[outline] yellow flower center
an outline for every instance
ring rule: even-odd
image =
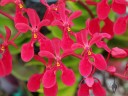
[[[72,31],[71,30],[71,28],[69,27],[67,27],[68,32]]]
[[[23,7],[23,4],[20,3],[19,6],[22,10]]]
[[[2,44],[1,50],[4,51],[5,49],[5,48]]]
[[[58,63],[57,61],[57,67],[61,66],[60,65],[59,61]]]
[[[37,34],[35,32],[34,34],[34,38],[36,39],[37,38]]]
[[[59,9],[55,8],[53,9],[56,11]]]
[[[93,53],[89,50],[88,53],[89,56]]]

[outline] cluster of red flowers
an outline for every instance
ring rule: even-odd
[[[2,57],[0,59],[0,77],[5,76],[11,73],[12,67],[12,57],[9,51],[8,46],[12,45],[17,47],[14,41],[19,35],[28,32],[29,29],[32,34],[31,40],[28,42],[22,45],[21,52],[21,57],[23,61],[27,62],[34,58],[39,61],[43,63],[46,68],[42,74],[36,74],[32,75],[28,82],[27,86],[29,90],[33,92],[37,91],[40,87],[40,83],[44,84],[43,85],[44,91],[45,96],[56,96],[58,91],[58,87],[56,79],[56,73],[58,70],[62,70],[61,78],[62,82],[67,86],[71,86],[75,83],[76,79],[73,70],[68,68],[63,64],[62,59],[68,56],[74,56],[80,59],[79,67],[79,71],[83,78],[82,82],[79,85],[78,96],[89,96],[89,90],[92,90],[95,96],[106,96],[106,92],[101,83],[99,79],[93,76],[96,70],[105,71],[120,78],[128,79],[127,74],[121,74],[116,71],[116,67],[108,65],[108,61],[110,56],[117,58],[124,58],[128,56],[128,51],[117,47],[109,48],[104,40],[105,39],[109,40],[113,38],[115,34],[123,34],[126,30],[127,20],[127,16],[122,15],[126,13],[127,1],[123,0],[113,0],[111,5],[108,4],[108,0],[102,0],[99,2],[95,2],[92,0],[86,0],[87,5],[93,5],[97,7],[97,18],[91,19],[87,19],[85,24],[86,28],[83,29],[78,32],[74,32],[70,29],[74,26],[73,20],[81,15],[82,13],[81,11],[77,11],[72,13],[69,9],[66,8],[66,0],[58,0],[55,4],[49,5],[46,0],[40,0],[42,4],[46,6],[47,9],[44,16],[42,20],[40,20],[38,15],[34,9],[28,8],[24,8],[22,0],[1,0],[0,6],[4,6],[9,3],[14,3],[16,6],[16,11],[15,16],[10,18],[14,21],[15,27],[18,31],[16,35],[10,41],[11,32],[9,28],[5,27],[6,31],[6,35],[5,39],[1,33],[0,38],[4,41],[0,46],[0,53]],[[43,35],[39,30],[44,26],[58,26],[62,33],[62,39],[56,38],[52,39],[52,40]],[[93,52],[92,48],[93,44],[97,46],[97,48],[102,48],[108,52],[108,57],[109,58],[105,59],[102,54],[97,54]],[[109,19],[108,15],[111,9],[118,14],[121,14],[121,16],[117,19],[115,23]],[[37,56],[34,53],[34,43],[39,42],[40,51]],[[81,48],[82,50],[81,55],[74,52],[78,49]],[[104,22],[104,26],[101,29],[100,24],[101,20]],[[48,58],[48,62],[45,61],[43,57]],[[24,13],[28,14],[28,18],[24,16]],[[72,35],[75,39],[75,40],[71,38]],[[78,2],[73,0],[70,2]],[[123,72],[127,71],[128,67]]]

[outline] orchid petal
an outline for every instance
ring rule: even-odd
[[[28,31],[30,28],[27,24],[23,23],[17,23],[15,26],[17,30],[24,33]]]
[[[112,73],[116,72],[116,67],[114,66],[108,66],[107,71]]]
[[[76,11],[70,15],[69,20],[69,21],[73,21],[72,20],[79,17],[82,13],[79,9],[78,11]]]
[[[61,46],[63,50],[67,50],[72,48],[71,47],[74,42],[73,41],[69,36],[67,32],[66,31],[63,35],[61,42]]]
[[[62,70],[61,80],[62,80],[64,84],[68,86],[72,86],[75,82],[76,80],[75,75],[73,71],[73,70],[65,68],[66,69]]]
[[[109,34],[105,33],[96,33],[94,34],[93,35],[93,36],[89,42],[90,47],[91,46],[96,43],[100,41],[104,38],[111,38],[111,36]]]
[[[0,75],[1,77],[6,75],[6,71],[4,70],[6,70],[2,61],[1,59],[0,62]]]
[[[50,23],[51,22],[47,19],[43,19],[38,25],[38,29],[39,29],[44,26],[48,26]]]
[[[92,77],[87,77],[85,81],[88,86],[91,87],[93,86],[94,82],[94,78]]]
[[[42,75],[40,74],[35,74],[31,76],[27,84],[28,90],[32,92],[36,92],[40,87],[41,79]]]
[[[34,55],[34,59],[41,62],[45,65],[46,65],[46,61],[44,59],[37,55]]]
[[[41,39],[40,44],[40,50],[43,51],[48,51],[52,53],[53,55],[54,53],[54,52],[51,40],[47,39],[49,40],[44,40],[42,41]]]
[[[61,56],[61,58],[63,58],[72,54],[73,54],[73,51],[71,50],[66,50],[66,52],[65,50]]]
[[[53,54],[48,51],[40,51],[39,54],[39,56],[44,57],[51,58],[55,58],[54,54]]]
[[[86,30],[82,30],[80,31],[81,33],[81,37],[83,44],[89,43],[88,42],[88,30],[84,29]]]
[[[55,38],[51,41],[53,42],[53,46],[56,56],[59,56],[60,54],[61,45],[60,47],[61,44],[61,40],[57,38]]]
[[[104,41],[100,41],[96,43],[97,47],[99,48],[103,48],[108,52],[112,51],[111,50],[108,46]]]
[[[53,26],[57,26],[55,25],[59,26],[63,26],[63,23],[59,20],[54,20],[51,25]]]
[[[19,23],[23,23],[28,24],[28,19],[27,18],[23,16],[22,12],[19,10],[22,10],[18,7],[16,7],[16,13],[14,14],[16,14],[14,18],[14,20],[15,24]]]
[[[128,56],[127,52],[124,50],[120,48],[116,47],[112,48],[112,49],[111,53],[113,57],[118,58],[123,58]]]
[[[101,70],[105,70],[107,68],[107,64],[104,58],[101,54],[92,54],[92,58],[94,59],[94,64],[97,69]]]
[[[2,68],[0,73],[2,73],[3,73],[3,76],[9,75],[11,73],[12,69],[12,57],[10,53],[8,48],[6,48],[4,53],[2,57],[1,68]],[[0,74],[1,76],[2,74]],[[0,61],[1,61],[1,60],[0,59]],[[2,71],[3,71],[4,72],[2,72]]]
[[[65,22],[67,18],[66,17],[65,8],[65,4],[66,3],[63,2],[59,3],[58,9],[60,10],[59,13],[61,17],[61,19],[64,23]]]
[[[127,0],[115,0],[115,2],[126,5],[128,4]]]
[[[104,88],[103,88],[99,82],[95,82],[93,86],[93,92],[95,96],[106,96],[106,92]],[[102,94],[101,95],[101,93],[102,93]]]
[[[89,62],[87,57],[85,57],[80,61],[79,68],[80,73],[82,76],[86,76],[86,77],[90,75],[92,70],[92,64]]]
[[[32,43],[26,43],[25,45],[24,43],[21,49],[21,57],[23,61],[27,62],[31,60],[33,58],[34,54],[34,50],[33,45],[30,44]]]
[[[102,0],[101,2],[97,4],[97,14],[100,20],[101,19],[106,19],[104,18],[108,17],[109,11],[110,13],[110,8],[107,2],[109,1],[106,0]]]
[[[111,7],[113,8],[111,9],[119,14],[123,14],[126,13],[126,5],[124,4],[119,3],[114,1]]]
[[[83,48],[84,46],[78,43],[74,43],[73,45],[72,43],[71,49],[74,50],[78,49],[79,48]]]
[[[125,32],[127,27],[126,18],[124,17],[119,17],[116,21],[113,28],[114,32],[119,35],[124,33]]]
[[[79,90],[78,88],[78,92],[77,95],[80,96],[90,96],[89,93],[89,87],[85,84],[81,84]]]
[[[49,88],[45,88],[44,86],[43,90],[44,88],[44,95],[47,96],[57,96],[58,88],[57,82],[53,87]]]
[[[56,83],[56,77],[54,71],[55,70],[46,70],[46,72],[45,72],[43,77],[42,82],[45,88],[49,88],[53,87]]]
[[[32,27],[36,27],[40,22],[40,19],[38,15],[35,10],[28,8],[27,11],[27,13],[29,17],[30,22],[32,26]]]
[[[100,30],[99,19],[97,18],[93,19],[89,22],[89,29],[91,34],[97,33],[98,32],[99,34]]]
[[[1,6],[5,6],[6,4],[14,2],[14,0],[1,0],[0,4]]]
[[[103,26],[102,31],[103,32],[107,33],[111,35],[111,36],[110,40],[114,35],[113,29],[114,23],[108,18],[107,17],[104,21],[105,25]]]

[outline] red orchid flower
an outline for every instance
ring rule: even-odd
[[[78,18],[82,13],[81,11],[76,11],[69,16],[65,13],[65,10],[62,11],[62,10],[60,10],[61,18],[60,20],[55,20],[52,22],[52,25],[57,25],[60,29],[64,31],[65,30],[69,32],[71,31],[71,27],[75,24],[73,23],[73,19]],[[60,8],[63,9],[63,8]],[[62,6],[61,6],[62,7]]]
[[[44,4],[47,8],[46,15],[45,13],[44,19],[49,19],[52,23],[52,25],[57,25],[63,30],[64,30],[64,27],[67,31],[71,31],[70,27],[74,24],[73,23],[72,20],[80,16],[82,13],[81,11],[77,11],[72,14],[68,17],[69,13],[70,13],[68,9],[65,8],[65,4],[64,1],[60,0],[58,1],[56,5],[54,4],[53,3],[50,7],[46,2],[46,0],[41,0],[42,4]],[[63,28],[61,28],[62,26]]]
[[[91,74],[93,67],[92,65],[95,65],[93,66],[100,70],[105,70],[107,68],[107,64],[104,58],[101,54],[94,54],[92,51],[91,46],[94,44],[98,45],[98,47],[106,49],[106,51],[110,52],[110,50],[107,46],[105,42],[104,44],[103,41],[100,41],[104,38],[110,38],[110,35],[106,33],[97,33],[93,34],[93,35],[90,39],[89,41],[88,39],[88,35],[89,31],[88,28],[83,30],[82,30],[78,33],[75,34],[76,40],[77,38],[77,43],[75,43],[72,45],[72,49],[74,50],[78,48],[83,48],[84,50],[83,49],[83,54],[81,55],[85,55],[84,56],[80,62],[79,69],[80,72],[82,76],[89,76]],[[93,62],[91,61],[93,58]],[[87,22],[88,24],[88,21]]]
[[[40,32],[41,27],[44,26],[48,25],[49,24],[49,20],[43,20],[40,22],[39,16],[37,14],[35,10],[31,9],[27,9],[27,14],[28,14],[31,26],[31,27],[27,24],[23,22],[24,23],[18,23],[15,25],[18,31],[24,33],[25,33],[29,30],[31,30],[32,34],[32,38],[29,43],[23,44],[21,51],[21,57],[25,62],[26,60],[26,62],[31,60],[33,58],[34,54],[34,49],[33,45],[37,40],[39,41],[41,39],[46,39],[46,37],[42,34]]]
[[[40,87],[41,82],[43,77],[43,74],[33,74],[30,78],[27,85],[29,91],[34,92],[36,92]],[[44,86],[43,90],[44,88],[44,96],[56,96],[58,91],[58,87],[57,82],[55,85],[50,88],[45,88]]]
[[[88,79],[87,77],[85,81],[87,82],[85,84],[81,84],[80,86],[77,94],[79,95],[77,96],[90,96],[89,90],[92,90],[94,95],[97,96],[106,96],[106,92],[104,88],[102,86],[99,80],[97,79],[93,80],[95,79],[93,77],[89,77]]]
[[[90,35],[90,33],[91,33],[90,30],[89,26],[90,27],[89,23],[90,25],[90,21],[89,18],[86,22],[86,26],[87,24],[86,28],[77,33],[73,34],[77,40],[77,43],[75,43],[72,45],[72,49],[74,50],[78,48],[83,48],[85,52],[86,51],[90,51],[89,50],[93,44],[96,44],[98,47],[103,48],[108,52],[110,52],[110,50],[107,46],[105,42],[102,41],[103,37],[104,38],[110,39],[111,37],[109,34],[105,33],[101,33],[97,32],[95,33]],[[90,36],[90,40],[88,40],[88,38],[89,34]]]
[[[40,88],[40,84],[43,82],[41,82],[44,74],[45,72],[45,71],[41,74],[33,74],[28,81],[27,86],[29,91],[34,92],[35,92]],[[44,91],[42,92],[44,92],[44,96],[56,96],[58,91],[58,87],[57,82],[53,87],[49,88],[47,88],[43,87]],[[34,59],[40,62],[46,66],[47,69],[46,62],[44,59],[37,55],[34,55]]]
[[[15,11],[14,21],[15,25],[18,23],[23,23],[28,24],[29,23],[27,18],[23,15],[25,13],[22,11],[21,10],[19,7],[16,7],[16,13]]]
[[[10,35],[11,37],[11,32],[9,28],[5,26],[6,33],[6,37],[4,38],[0,33],[0,39],[4,40],[3,41],[2,45],[1,43],[0,46],[0,54],[2,57],[0,59],[0,76],[5,76],[10,74],[12,70],[12,57],[9,51],[8,46],[11,45],[15,46],[14,42],[13,41],[9,41]]]
[[[23,4],[22,0],[1,0],[0,4],[1,6],[5,6],[6,4],[13,3],[17,5],[18,6],[20,6],[18,7],[22,9],[23,8]]]
[[[108,0],[102,0],[99,2],[98,3],[91,0],[87,0],[86,4],[87,3],[91,5],[96,5],[97,7],[97,12],[98,18],[103,20],[103,19],[107,18],[109,14],[111,9],[115,12],[119,14],[123,14],[126,13],[126,4],[122,3],[124,1],[120,2],[117,0],[112,0],[112,4],[110,5],[108,4]]]
[[[63,10],[64,10],[68,13],[70,13],[70,11],[69,10],[65,8],[65,4],[63,0],[58,0],[56,4],[54,4],[48,5],[47,0],[40,0],[41,3],[47,7],[47,9],[44,16],[44,19],[49,19],[51,22],[55,19],[60,19],[62,15],[59,15],[62,13],[59,13]]]
[[[70,69],[69,69],[63,64],[61,60],[66,56],[70,55],[71,52],[67,51],[68,52],[63,52],[63,54],[60,54],[61,45],[61,41],[58,39],[57,38],[53,39],[51,42],[50,41],[48,45],[50,45],[47,47],[53,47],[51,48],[46,48],[45,50],[41,50],[39,53],[40,56],[42,57],[53,58],[55,61],[54,66],[49,68],[49,70],[48,68],[44,74],[42,81],[43,84],[45,88],[49,88],[53,87],[56,83],[56,77],[55,72],[56,74],[57,70],[61,70],[62,72],[61,78],[64,84],[67,84],[65,85],[69,86],[73,85],[75,81],[75,77],[74,72]]]

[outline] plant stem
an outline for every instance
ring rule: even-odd
[[[75,54],[70,54],[73,56],[77,58],[82,59],[82,56]]]
[[[87,10],[91,17],[92,18],[96,17],[94,15],[88,6],[81,1],[79,0],[77,2]]]
[[[21,32],[17,32],[13,38],[10,40],[13,41],[19,36]]]
[[[5,12],[4,13],[1,9],[0,11],[0,15],[1,14],[7,17],[12,20],[14,20],[12,16],[11,16]]]
[[[107,57],[106,62],[108,63],[111,53],[112,52],[109,52]]]

